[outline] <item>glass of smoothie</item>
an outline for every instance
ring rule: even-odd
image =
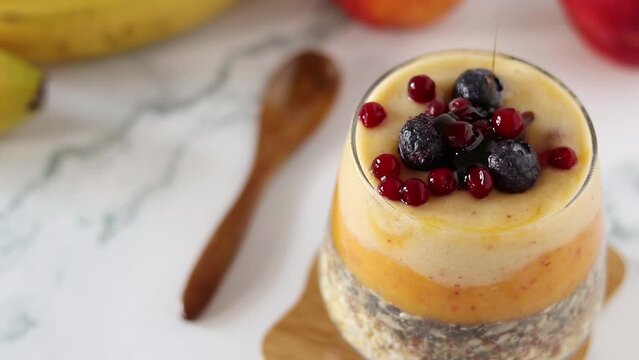
[[[602,196],[595,134],[589,116],[574,95],[562,83],[538,67],[509,56],[482,51],[454,50],[425,55],[393,68],[373,84],[357,107],[340,165],[328,236],[320,254],[320,287],[329,315],[347,341],[366,359],[427,359],[431,360],[514,359],[569,359],[587,338],[603,297],[605,277]]]

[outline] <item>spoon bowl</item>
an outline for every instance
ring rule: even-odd
[[[262,124],[259,141],[257,163],[261,160],[283,160],[304,141],[317,127],[322,121],[333,102],[339,82],[337,69],[330,59],[316,52],[305,52],[295,57],[273,75],[264,94],[261,120]],[[274,153],[281,154],[274,159]]]

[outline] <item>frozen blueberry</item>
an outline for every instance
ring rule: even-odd
[[[488,156],[488,166],[494,177],[496,187],[502,191],[510,193],[517,193],[525,191],[533,185],[539,176],[540,170],[539,162],[535,153],[527,143],[518,142],[514,140],[493,141],[487,146]]]
[[[429,170],[439,165],[445,157],[445,148],[443,140],[434,125],[431,118],[423,113],[408,120],[400,130],[399,139],[399,150],[400,156],[405,165],[416,170]]]
[[[454,97],[462,97],[467,99],[475,106],[486,110],[499,107],[501,102],[501,92],[503,88],[499,80],[490,70],[484,69],[469,69],[462,73],[457,79],[454,85]]]

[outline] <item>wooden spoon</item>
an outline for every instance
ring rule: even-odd
[[[294,150],[308,138],[325,117],[335,98],[339,83],[339,75],[333,62],[324,55],[314,52],[304,52],[283,65],[272,77],[266,86],[262,103],[261,123],[257,156],[248,180],[241,194],[209,241],[192,272],[183,294],[183,318],[191,320],[199,316],[215,293],[235,255],[246,229],[257,200],[269,178]]]

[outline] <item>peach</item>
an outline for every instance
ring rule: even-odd
[[[391,0],[335,0],[348,15],[354,18],[370,25],[384,27],[417,27],[430,24],[439,19],[449,12],[460,0],[405,0],[401,1]]]

